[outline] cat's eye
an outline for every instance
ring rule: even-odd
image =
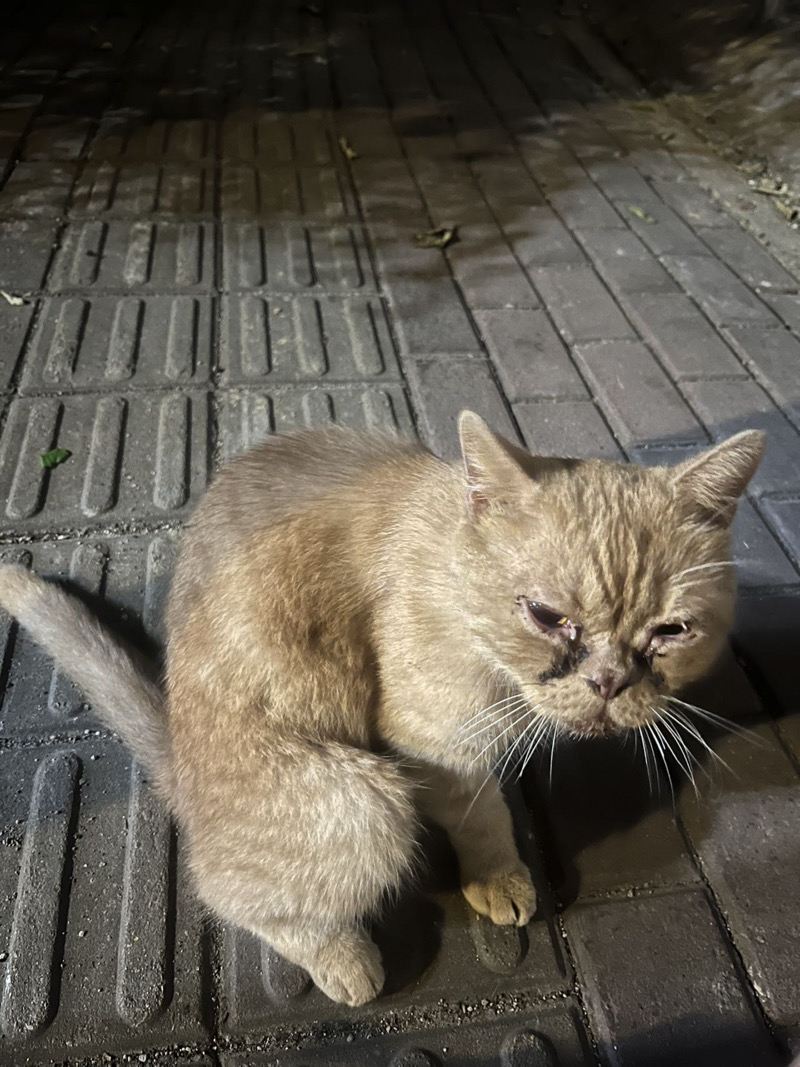
[[[687,621],[675,621],[661,624],[652,630],[648,646],[650,651],[654,652],[693,636],[691,624]]]
[[[521,596],[516,599],[522,607],[529,621],[540,631],[560,635],[572,641],[576,638],[579,628],[566,615],[542,603]]]

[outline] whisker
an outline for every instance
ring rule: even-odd
[[[708,752],[711,757],[730,772],[735,777],[739,777],[724,759],[710,746],[697,729],[690,721],[678,713],[672,713],[674,721],[679,724]]]
[[[647,723],[646,728],[650,733],[658,749],[665,771],[671,795],[673,810],[675,809],[675,798],[672,778],[666,756],[663,737],[657,723]]]
[[[547,726],[549,720],[543,715],[539,717],[538,724],[527,744],[526,752],[517,773],[517,779],[522,777],[529,762],[537,748]]]
[[[649,753],[649,746],[646,744],[647,740],[646,736],[642,732],[642,751],[646,767],[650,796],[653,797],[653,785],[652,776]],[[641,727],[637,732],[637,738],[641,731]]]
[[[469,765],[472,766],[483,758],[488,751],[497,745],[500,740],[509,733],[528,712],[528,708],[515,709],[517,713],[513,721],[498,735],[490,740],[473,759]]]
[[[476,726],[486,719],[493,717],[491,713],[496,710],[499,710],[518,700],[523,699],[520,694],[513,694],[477,712],[458,728],[460,733],[469,730],[471,727]]]
[[[458,741],[458,745],[465,745],[473,741],[480,736],[506,720],[517,713],[527,702],[524,697],[520,697],[514,704],[505,710],[505,713],[499,716],[492,715],[487,717],[491,719],[488,724],[472,731],[466,736]]]
[[[505,757],[502,767],[499,771],[498,776],[499,781],[502,783],[505,774],[512,760],[514,752],[518,749],[522,742],[528,729],[541,717],[535,715],[531,721],[519,735],[515,740]],[[531,709],[533,713],[540,706],[538,705]]]
[[[737,566],[739,561],[734,560],[728,561],[714,561],[690,567],[685,569],[670,576],[670,581],[684,576],[689,574],[708,569],[724,567],[733,567]]]
[[[753,731],[717,714],[687,703],[673,696],[666,697],[668,703],[675,704],[715,726],[736,734],[759,746],[764,746],[763,740],[755,735]]]
[[[697,786],[691,761],[692,757],[690,751],[681,737],[670,723],[659,716],[661,724],[672,738],[675,744],[675,749],[666,733],[659,731],[672,756],[685,772],[694,790],[695,796],[699,797]],[[650,708],[655,714],[659,714],[655,708]]]
[[[554,755],[557,737],[557,722],[554,718],[550,744],[549,778],[549,787],[552,792]]]

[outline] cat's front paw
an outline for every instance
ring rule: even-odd
[[[352,1006],[358,1006],[375,998],[381,992],[385,977],[378,948],[365,934],[347,932],[336,937],[318,952],[312,972],[312,977],[316,985],[332,1000]]]
[[[525,868],[520,867],[512,870],[494,873],[483,879],[476,879],[463,886],[462,890],[469,904],[480,914],[488,916],[495,924],[523,926],[530,920],[536,909],[536,893],[529,874]]]

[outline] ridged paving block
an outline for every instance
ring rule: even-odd
[[[151,297],[52,297],[43,301],[36,325],[28,341],[20,383],[20,392],[59,392],[137,386],[168,386],[202,384],[208,381],[210,372],[212,335],[212,300],[192,295],[172,297],[155,296]]]
[[[263,219],[266,223],[278,217],[300,217],[335,219],[358,216],[349,176],[342,170],[331,167],[289,167],[285,166],[249,167],[238,165],[224,165],[221,172],[220,187],[220,213],[224,219]]]
[[[219,458],[223,462],[264,440],[270,433],[340,424],[351,428],[384,431],[410,437],[415,435],[407,399],[401,385],[355,385],[329,389],[313,388],[277,389],[268,393],[258,391],[221,393],[218,399],[218,440]]]
[[[397,378],[400,374],[385,307],[379,298],[343,297],[297,298],[293,300],[279,297],[244,294],[223,297],[221,307],[220,367],[222,381],[226,384],[312,380],[343,380],[383,378]]]
[[[77,745],[0,751],[0,938],[3,979],[0,995],[0,1057],[6,1064],[90,1056],[97,1063],[101,1054],[203,1041],[206,1036],[203,914],[188,886],[183,856],[167,814],[121,745],[115,742],[88,741]]]
[[[164,162],[197,164],[200,160],[215,161],[218,134],[217,122],[201,118],[165,119],[146,119],[134,109],[123,108],[115,112],[106,112],[100,123],[98,131],[88,146],[89,161],[116,160],[145,163],[160,163]]]
[[[395,907],[388,909],[373,934],[380,949],[387,980],[379,999],[355,1010],[339,1006],[336,1015],[352,1022],[367,1021],[382,1012],[436,1005],[442,1001],[482,1001],[522,991],[534,995],[568,992],[572,980],[537,859],[533,864],[533,877],[541,896],[537,914],[524,930],[497,926],[472,911],[463,898],[452,873],[434,859],[434,867],[418,893],[401,898]],[[251,934],[227,927],[223,935],[221,993],[225,1016],[224,1031],[232,1036],[254,1035],[269,1025],[310,1022],[331,1012],[324,995],[311,984],[305,971],[285,961]]]
[[[714,747],[730,769],[720,768],[714,782],[699,780],[700,799],[684,795],[680,814],[762,1004],[771,1020],[780,1025],[800,1024],[800,929],[797,922],[797,896],[800,849],[796,831],[800,814],[800,778],[788,755],[780,747],[770,726],[765,723],[755,735],[730,735],[719,738]]]
[[[206,393],[141,394],[101,396],[86,395],[58,398],[18,399],[12,403],[0,442],[0,498],[5,502],[0,531],[47,530],[89,526],[93,523],[180,517],[206,485],[208,466],[208,399]],[[52,470],[43,470],[39,455],[56,448],[70,450],[72,456]]]
[[[312,289],[338,291],[375,289],[375,281],[362,230],[359,226],[308,226],[297,223],[272,223],[261,225],[252,221],[224,223],[222,233],[223,287],[228,290],[266,288],[277,291],[292,291]]]
[[[226,114],[221,125],[220,154],[224,162],[259,165],[271,169],[277,165],[296,164],[312,167],[339,162],[344,159],[336,142],[336,136],[331,124],[322,112],[310,110],[292,114],[280,114],[271,108],[242,107]],[[254,50],[251,57],[263,65],[266,53]]]
[[[127,164],[116,166],[109,162],[85,165],[74,188],[70,206],[70,216],[138,217],[149,214],[184,216],[212,215],[214,208],[216,182],[213,167],[168,164],[161,166],[154,164]]]
[[[333,1022],[328,1024],[328,1032],[298,1047],[283,1050],[280,1040],[264,1041],[258,1051],[222,1053],[222,1067],[446,1067],[586,1067],[594,1061],[577,1004],[566,998],[563,1004],[543,1005],[505,1014],[499,1008],[495,1019],[491,1009],[476,1014],[472,1004],[464,1005],[460,1021],[452,1020],[453,1010],[425,1013],[426,1029],[416,1029],[392,1017],[389,1022],[355,1027]]]
[[[114,630],[146,654],[154,663],[160,660],[164,635],[163,616],[169,584],[177,555],[177,536],[169,533],[122,538],[70,539],[0,547],[0,563],[27,566],[37,574],[63,583],[82,596]],[[76,738],[85,731],[103,728],[92,714],[84,696],[24,630],[3,613],[0,623],[0,658],[5,665],[4,690],[0,707],[0,739],[27,739]]]
[[[694,889],[572,907],[564,920],[592,1026],[605,1061],[618,1067],[639,1067],[646,1063],[679,1064],[686,1067],[776,1067],[783,1062],[748,994],[742,974],[704,892]]]
[[[135,288],[204,291],[213,287],[215,280],[215,235],[212,223],[173,221],[151,221],[146,218],[133,221],[124,220],[73,222],[66,228],[48,280],[49,291],[90,288],[130,291]]]

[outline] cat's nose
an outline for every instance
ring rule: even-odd
[[[586,679],[591,688],[600,695],[603,700],[607,702],[613,699],[631,685],[630,676],[609,671],[600,671],[595,676]]]

